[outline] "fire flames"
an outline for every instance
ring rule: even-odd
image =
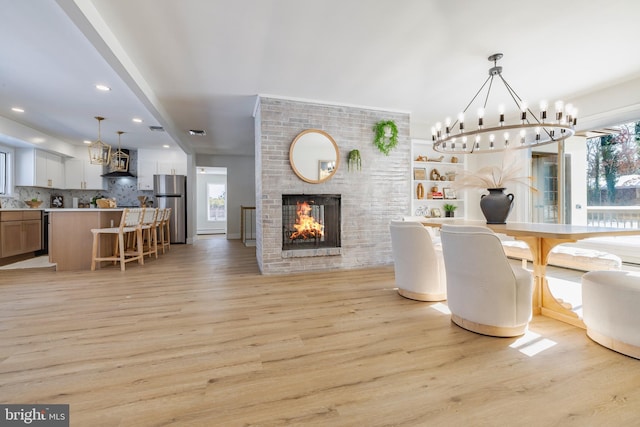
[[[307,202],[297,202],[296,211],[296,222],[293,226],[296,231],[291,234],[290,238],[291,240],[298,239],[314,239],[323,237],[324,233],[324,225],[316,221],[314,217],[309,215],[312,208]]]

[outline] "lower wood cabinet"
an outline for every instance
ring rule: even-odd
[[[41,211],[25,210],[23,211],[16,211],[0,212],[0,258],[8,257],[36,251],[42,249],[42,228]]]

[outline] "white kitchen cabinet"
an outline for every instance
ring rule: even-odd
[[[460,177],[465,169],[465,156],[439,153],[433,150],[431,141],[412,139],[411,187],[412,191],[411,216],[445,216],[444,204],[457,206],[454,212],[455,217],[464,218],[466,193],[464,190],[454,190],[455,177]]]
[[[53,188],[64,188],[64,164],[61,156],[36,149],[22,148],[16,149],[16,185],[21,186],[29,186]]]
[[[176,150],[163,150],[141,149],[138,150],[137,171],[137,181],[139,190],[153,190],[153,175],[187,175],[187,156],[183,152]]]
[[[107,189],[106,180],[101,176],[103,172],[103,166],[90,164],[89,160],[84,160],[75,158],[77,159],[67,159],[65,162],[65,188],[70,189],[105,190]]]

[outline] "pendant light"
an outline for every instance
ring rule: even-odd
[[[108,165],[111,159],[111,146],[102,142],[101,139],[101,130],[100,125],[102,120],[105,118],[97,116],[95,118],[98,122],[98,139],[94,142],[88,145],[89,155],[89,160],[91,164],[100,165]]]
[[[127,172],[129,168],[129,164],[130,156],[126,152],[122,151],[121,146],[121,135],[125,132],[121,131],[117,131],[118,137],[118,150],[111,156],[110,169],[111,172]]]
[[[574,135],[576,122],[577,110],[570,104],[565,104],[561,101],[555,102],[555,115],[548,114],[548,106],[545,100],[541,102],[539,114],[535,114],[519,96],[502,75],[502,67],[496,64],[503,56],[500,52],[487,57],[489,61],[493,62],[493,66],[489,70],[489,76],[462,112],[458,116],[456,121],[452,123],[450,118],[446,119],[444,125],[438,122],[432,129],[433,149],[438,152],[459,154],[478,153],[535,147],[563,140]],[[498,120],[493,122],[484,114],[495,77],[504,85],[510,97],[514,102],[517,108],[517,113],[510,115],[512,122],[507,121],[503,105],[498,107],[496,116]],[[478,109],[477,126],[473,129],[465,119],[465,114],[488,83],[488,87],[482,107]]]

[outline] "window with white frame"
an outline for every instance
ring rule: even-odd
[[[207,208],[208,221],[226,221],[227,217],[226,208],[226,184],[216,183],[209,183],[207,186],[207,190],[208,210]]]

